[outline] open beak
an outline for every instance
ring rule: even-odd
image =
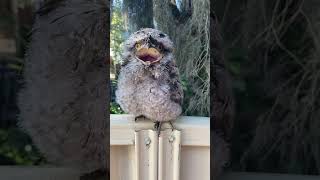
[[[160,52],[157,49],[153,48],[141,48],[136,52],[135,56],[145,64],[152,64],[157,62],[161,60],[162,56]]]

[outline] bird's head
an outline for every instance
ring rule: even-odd
[[[125,43],[124,48],[124,54],[123,52],[124,58],[131,60],[133,60],[138,61],[146,65],[148,65],[158,63],[164,59],[167,55],[172,54],[173,48],[173,44],[172,42],[167,35],[162,32],[158,30],[149,28],[145,28],[138,31],[132,34]]]

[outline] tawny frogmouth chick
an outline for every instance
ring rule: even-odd
[[[118,87],[116,93],[116,99],[123,110],[127,113],[132,114],[136,117],[143,116],[156,123],[157,130],[160,131],[162,121],[163,122],[169,122],[176,119],[181,114],[182,110],[183,90],[180,82],[178,69],[175,63],[173,52],[173,43],[166,34],[158,30],[149,28],[145,28],[133,33],[124,44],[123,61],[118,80]]]

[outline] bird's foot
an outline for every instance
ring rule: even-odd
[[[145,118],[145,116],[141,115],[135,117],[135,122],[136,122],[140,119]]]
[[[162,122],[157,121],[154,126],[154,127],[157,132],[159,138],[161,130]]]
[[[175,128],[174,127],[171,121],[169,121],[170,127],[171,125],[171,129],[173,132]]]

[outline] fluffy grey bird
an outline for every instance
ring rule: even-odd
[[[104,172],[108,166],[107,157],[109,153],[107,147],[109,143],[107,115],[108,99],[108,85],[107,81],[108,71],[106,64],[108,49],[108,35],[107,28],[109,23],[108,12],[108,5],[109,1],[101,0],[90,1],[86,0],[54,0],[39,9],[37,16],[37,20],[34,25],[32,37],[26,57],[24,72],[25,86],[19,95],[20,117],[20,126],[29,134],[40,151],[50,163],[55,165],[73,167],[80,170],[84,174],[95,172],[106,178]]]
[[[183,90],[179,78],[179,74],[173,54],[173,43],[166,34],[158,30],[149,28],[145,28],[133,33],[124,44],[123,61],[118,80],[118,87],[116,91],[116,100],[124,111],[127,113],[135,115],[136,117],[143,116],[155,122],[157,130],[160,131],[162,122],[169,122],[176,119],[181,114],[182,110]]]

